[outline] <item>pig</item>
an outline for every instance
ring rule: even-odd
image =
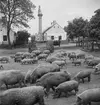
[[[4,69],[3,65],[0,65],[0,70],[4,70]]]
[[[45,59],[45,61],[48,56],[48,54],[42,54],[44,53],[40,54],[39,54],[37,58],[39,59],[37,60],[40,60]]]
[[[25,84],[30,83],[32,83],[31,79],[32,81],[31,76],[31,75],[33,71],[34,70],[28,70],[28,71],[25,76],[25,81],[24,79],[25,83]]]
[[[91,105],[91,102],[100,102],[100,88],[92,88],[94,89],[90,89],[86,90],[80,94],[78,96],[77,94],[77,99],[76,104],[73,105]]]
[[[24,64],[34,64],[38,62],[38,60],[37,59],[29,58],[25,58],[22,60],[21,61],[22,66]]]
[[[58,86],[60,83],[71,80],[71,74],[65,71],[61,71],[63,72],[51,72],[44,75],[39,79],[36,81],[36,82],[37,87],[39,85],[44,87],[45,88],[46,88],[47,95],[50,89],[51,87],[53,91],[55,90],[54,87]]]
[[[50,54],[50,50],[44,50],[43,53],[46,54]]]
[[[81,61],[80,60],[76,60],[71,62],[76,66],[77,65],[81,65]]]
[[[94,59],[96,60],[92,60],[87,63],[88,66],[90,66],[94,67],[100,63],[100,59],[98,60]]]
[[[44,100],[44,94],[45,96],[43,87],[39,86],[28,86],[30,87],[16,88],[10,89],[5,91],[0,94],[0,105],[33,105],[38,103],[40,105],[45,105]]]
[[[38,79],[44,75],[45,74],[49,72],[55,72],[60,71],[60,67],[58,65],[54,64],[46,63],[42,63],[44,64],[39,64],[33,71],[31,74],[31,78],[30,76],[32,83],[35,83],[37,79]]]
[[[85,58],[85,54],[83,53],[78,53],[80,54],[76,54],[77,59],[80,59]]]
[[[52,62],[52,64],[56,64],[61,67],[65,66],[66,65],[67,65],[66,61],[60,60],[56,60]]]
[[[77,73],[74,77],[74,79],[78,81],[79,82],[80,82],[80,78],[84,84],[84,78],[88,78],[89,83],[91,79],[91,71],[87,70],[88,71],[81,71]]]
[[[40,50],[35,50],[31,52],[34,53],[37,55],[37,56],[42,53]]]
[[[46,62],[52,63],[54,61],[58,59],[57,57],[53,56],[48,56],[46,60]]]
[[[74,80],[69,80],[71,81],[67,81],[60,84],[55,88],[55,93],[53,98],[57,98],[60,97],[62,92],[66,94],[67,97],[68,93],[68,92],[72,92],[70,91],[75,90],[75,95],[77,91],[78,93],[78,89],[79,83],[78,82]]]
[[[3,56],[0,57],[0,62],[3,63],[9,63],[10,61],[9,57]]]
[[[100,62],[99,64],[95,66],[95,72],[96,72],[100,71]]]
[[[76,55],[77,54],[69,54],[68,56],[70,61],[72,59],[73,60],[77,58]]]
[[[20,86],[21,88],[23,83],[25,87],[26,86],[24,82],[25,74],[25,73],[18,70],[4,70],[6,71],[1,71],[0,74],[0,87],[4,84],[5,84],[7,89],[8,89],[8,85],[14,85],[18,83]]]

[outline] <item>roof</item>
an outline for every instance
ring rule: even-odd
[[[43,34],[53,27],[55,24],[51,26],[44,30],[42,34]]]
[[[58,25],[63,29],[56,21],[55,23],[46,29],[44,30],[42,34],[43,34],[53,27],[56,23]]]

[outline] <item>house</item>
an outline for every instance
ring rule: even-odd
[[[1,25],[3,24],[0,24],[0,25],[0,44],[8,44],[7,29],[7,28]],[[12,45],[13,43],[16,39],[16,35],[14,31],[12,29],[10,32],[10,40]]]
[[[43,34],[44,40],[44,41],[51,40],[60,40],[58,39],[63,40],[67,40],[67,35],[63,28],[55,21],[53,21],[50,27],[49,27],[45,30],[44,30],[42,34]]]

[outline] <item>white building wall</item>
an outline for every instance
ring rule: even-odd
[[[6,35],[7,35],[7,31],[6,28],[4,28],[0,27],[0,44],[8,44],[8,39],[7,41],[3,41],[3,36]],[[10,40],[12,44],[15,39],[16,39],[13,31],[11,29],[10,34]]]
[[[51,28],[44,34],[45,40],[51,40],[51,36],[54,36],[54,40],[58,40],[59,36],[62,36],[62,40],[66,40],[67,38],[66,33],[62,27],[57,24],[56,24]]]

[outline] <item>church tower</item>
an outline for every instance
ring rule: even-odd
[[[39,5],[38,11],[39,23],[39,28],[38,32],[40,41],[43,41],[42,28],[42,17],[43,15],[41,11],[41,7]]]

